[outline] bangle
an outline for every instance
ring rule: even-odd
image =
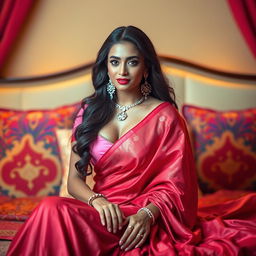
[[[155,223],[155,217],[151,210],[145,207],[140,208],[137,212],[138,213],[141,211],[145,211],[152,220],[152,225],[156,224]]]
[[[103,194],[97,193],[89,197],[88,202],[89,205],[92,206],[93,199],[94,200],[97,198],[102,197],[106,198]]]

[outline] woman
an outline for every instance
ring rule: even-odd
[[[242,224],[226,223],[226,227],[214,221],[196,223],[197,203],[197,187],[192,155],[185,125],[176,108],[173,89],[169,87],[163,75],[153,45],[147,36],[135,26],[116,28],[106,40],[100,50],[94,67],[92,77],[95,93],[90,97],[84,99],[74,124],[73,149],[71,157],[68,184],[68,190],[76,199],[53,197],[46,198],[35,210],[27,222],[18,233],[10,247],[8,255],[128,255],[240,255],[242,247],[245,253],[253,249],[253,242],[256,237],[253,233],[256,229],[252,220]],[[86,184],[86,176],[90,175],[90,164],[94,165],[95,177],[95,185],[92,191]],[[217,235],[211,232],[212,228],[218,231]],[[230,232],[235,230],[236,234],[230,237]]]

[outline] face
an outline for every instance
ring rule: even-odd
[[[145,74],[146,76],[146,71],[143,57],[141,55],[137,49],[132,43],[128,42],[121,42],[113,45],[109,52],[108,57],[108,64],[107,64],[109,76],[112,82],[115,86],[117,90],[129,90],[129,91],[133,90],[138,91],[142,79]]]

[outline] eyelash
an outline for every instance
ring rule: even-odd
[[[113,66],[117,66],[118,65],[118,61],[116,60],[110,60],[110,62]]]
[[[136,60],[132,60],[128,62],[128,64],[131,63],[131,66],[136,66],[140,63]],[[118,60],[110,60],[110,63],[114,66],[118,66],[119,62]]]
[[[128,62],[132,63],[134,63],[130,65],[132,66],[136,66],[140,63],[136,60],[132,60]]]

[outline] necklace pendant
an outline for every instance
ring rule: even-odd
[[[121,111],[123,112],[120,112],[117,116],[118,121],[124,121],[128,116],[126,112],[125,111]]]

